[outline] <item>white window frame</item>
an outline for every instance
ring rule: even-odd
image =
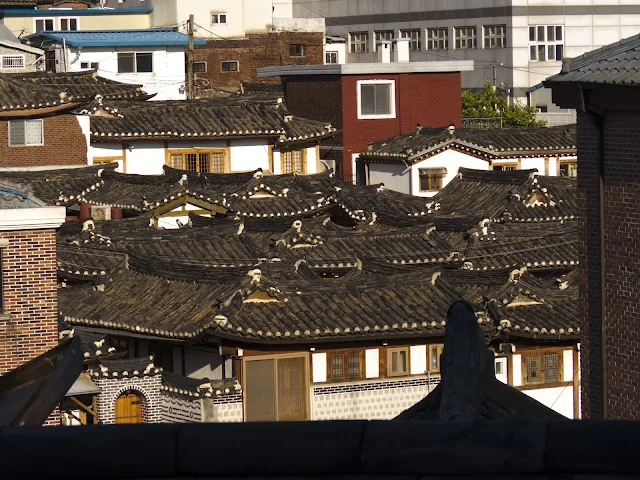
[[[361,80],[357,81],[357,109],[358,119],[385,119],[396,118],[396,109],[395,80],[383,79],[376,79],[372,80]],[[361,114],[361,87],[364,85],[390,85],[390,95],[391,99],[390,106],[390,114]]]
[[[59,30],[64,31],[79,31],[80,29],[80,18],[78,17],[63,17],[59,18]],[[63,30],[62,27],[62,21],[65,20],[70,21],[75,19],[76,23],[76,29],[74,30]]]
[[[477,49],[478,37],[478,30],[477,26],[458,26],[453,28],[454,37],[453,48],[457,50],[472,50]],[[460,47],[456,46],[459,39],[462,44],[463,41],[467,42],[471,41],[473,42],[473,46]],[[475,33],[472,37],[465,34],[464,38],[458,36],[463,30],[471,30]]]
[[[42,119],[30,119],[26,120],[8,120],[8,145],[11,147],[19,147],[44,146],[44,127]],[[40,126],[41,135],[40,133],[41,143],[26,143],[26,124],[25,127],[25,143],[19,144],[13,144],[11,141],[11,136],[12,122],[17,122],[32,123],[39,122]]]
[[[220,65],[220,69],[221,73],[238,73],[239,71],[239,66],[240,62],[237,60],[221,60]],[[222,64],[224,63],[234,63],[238,66],[236,70],[223,70],[222,68]]]
[[[21,54],[4,54],[0,56],[0,68],[8,70],[20,70],[26,68],[26,64],[25,55]],[[5,58],[22,59],[22,65],[18,66],[5,66],[4,63]]]
[[[99,62],[86,61],[82,61],[81,63],[80,61],[80,67],[81,69],[85,69],[98,70],[99,68]],[[89,66],[84,67],[81,65],[86,64]],[[95,65],[95,68],[92,66]]]
[[[418,28],[416,29],[404,29],[400,30],[400,37],[403,39],[409,39],[409,47],[410,51],[422,51],[422,30]]]
[[[395,30],[379,30],[374,32],[374,40],[375,38],[374,47],[374,52],[377,51],[378,42],[391,42],[391,51],[393,52],[395,49],[395,42],[393,42],[395,35]]]
[[[35,18],[34,19],[34,33],[36,33],[42,31],[55,31],[56,27],[56,18],[54,17],[37,17]],[[47,19],[52,21],[53,29],[51,30],[38,30],[37,27],[37,23],[38,21],[42,21],[46,23]]]
[[[507,26],[504,24],[494,24],[490,25],[483,25],[483,37],[482,48],[485,49],[507,48]],[[492,39],[496,42],[494,46],[488,45],[490,46],[485,45],[488,39],[490,44]],[[496,30],[497,33],[491,34],[491,30],[492,28]],[[501,34],[498,34],[498,28],[501,32]]]
[[[227,12],[211,12],[210,15],[210,21],[212,26],[221,25],[227,25],[228,23],[228,16]],[[220,16],[224,16],[224,22],[220,21]],[[216,22],[213,21],[214,16],[216,16]]]
[[[448,50],[449,46],[449,32],[448,28],[435,27],[433,28],[427,28],[425,31],[425,48],[429,51]],[[440,42],[442,42],[443,48],[440,47]],[[445,36],[441,36],[442,33]]]
[[[562,46],[562,58],[565,54],[565,36],[564,25],[548,25],[529,25],[529,62],[561,62],[563,58],[557,59],[556,56],[558,46]],[[544,46],[544,52],[545,58],[541,60],[539,59],[538,50],[538,46]],[[554,33],[554,40],[548,40],[548,29],[552,26]],[[548,51],[549,47],[553,47],[554,55],[554,59],[549,60]],[[544,28],[544,39],[540,41],[538,33],[539,28]],[[557,41],[557,29],[560,28],[562,39]],[[535,47],[536,57],[534,60],[532,53],[532,47]],[[534,40],[531,40],[531,29],[534,29]]]
[[[368,31],[360,31],[358,32],[350,32],[349,37],[348,44],[350,53],[368,53],[370,50],[370,36]],[[354,49],[355,45],[364,45],[363,49]],[[364,36],[367,37],[363,40],[360,36]],[[354,40],[355,37],[358,37],[358,39]]]
[[[137,75],[142,74],[147,75],[155,73],[155,60],[153,51],[117,51],[116,54],[116,70],[118,75]],[[118,65],[118,54],[133,54],[134,64],[134,72],[120,72]],[[142,72],[138,71],[137,58],[139,54],[151,54],[152,62],[151,68],[151,72]]]
[[[325,64],[339,64],[339,52],[337,51],[326,51],[325,54]],[[335,55],[335,62],[327,62],[327,58],[331,58],[329,57],[333,55]]]

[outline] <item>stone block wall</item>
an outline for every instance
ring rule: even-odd
[[[131,390],[141,395],[143,400],[142,417],[142,423],[163,423],[161,386],[162,378],[160,374],[127,378],[117,377],[92,377],[93,380],[101,390],[97,400],[98,412],[98,417],[101,423],[106,424],[111,424],[115,423],[115,403],[118,397],[123,393]]]
[[[228,423],[243,422],[243,404],[242,393],[237,394],[227,395],[218,398],[205,400],[205,402],[209,402],[205,421],[212,422]]]
[[[431,391],[439,384],[439,377],[433,377],[429,379],[422,377],[413,377],[394,380],[374,381],[313,386],[311,390],[311,420],[356,420],[360,419],[373,420],[391,419],[424,398]]]

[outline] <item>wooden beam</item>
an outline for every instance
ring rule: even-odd
[[[85,411],[89,413],[95,417],[97,417],[97,412],[93,411],[92,409],[85,405],[74,397],[73,396],[68,398],[82,408]]]
[[[575,346],[573,349],[573,368],[574,372],[573,379],[573,411],[574,419],[580,418],[580,397],[579,366],[579,352]]]
[[[95,413],[93,416],[93,423],[96,424],[98,423],[97,406],[97,395],[93,395],[92,398],[92,409]]]

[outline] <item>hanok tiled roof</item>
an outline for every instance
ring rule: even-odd
[[[59,244],[57,247],[57,263],[58,277],[63,279],[74,280],[94,280],[100,278],[105,277],[117,269],[125,267],[127,262],[126,254],[119,252],[104,251],[106,249],[97,249],[84,246]]]
[[[0,180],[0,209],[33,208],[47,206],[44,202],[34,196],[30,188],[25,188],[16,184]]]
[[[92,365],[89,369],[90,375],[95,378],[131,378],[157,375],[162,373],[162,368],[154,366],[153,357],[149,357],[113,360],[101,360],[96,365]]]
[[[4,112],[12,112],[24,110],[28,110],[54,108],[58,109],[66,107],[71,108],[77,105],[81,100],[76,98],[57,88],[53,87],[39,85],[35,86],[29,84],[8,74],[0,73],[0,115]]]
[[[504,213],[505,218],[515,222],[530,222],[568,220],[574,220],[578,218],[577,184],[576,180],[568,177],[536,176],[531,180],[526,182],[511,192],[511,200]]]
[[[256,103],[235,105],[230,105],[214,100],[198,100],[176,101],[169,100],[149,102],[142,105],[136,102],[110,102],[109,107],[117,110],[119,115],[115,117],[96,116],[91,118],[91,136],[96,141],[119,141],[123,138],[143,139],[148,138],[220,138],[253,136],[276,137],[280,145],[301,141],[315,141],[335,134],[336,130],[330,124],[291,116],[281,104]]]
[[[544,128],[469,129],[469,128],[454,129],[450,132],[449,128],[431,128],[419,127],[413,131],[402,135],[371,143],[368,150],[359,155],[365,160],[372,162],[413,164],[425,158],[450,148],[457,148],[477,154],[487,158],[534,156],[540,156],[550,152],[576,155],[577,135],[575,125]]]
[[[239,382],[235,379],[231,379],[213,380],[192,378],[164,372],[162,374],[162,391],[166,394],[185,397],[200,398],[215,398],[223,396],[236,395],[242,393],[242,388]]]
[[[128,99],[145,100],[153,96],[143,91],[140,85],[119,82],[101,77],[94,71],[56,73],[50,72],[36,72],[17,74],[11,74],[11,78],[18,79],[29,85],[35,85],[65,92],[73,98],[92,99],[99,95],[104,100],[115,100]]]
[[[640,85],[640,35],[636,35],[586,53],[572,59],[564,59],[561,73],[548,77],[544,84],[549,86],[556,83],[576,82],[585,83],[593,83],[623,85]]]
[[[528,224],[506,222],[508,223],[491,223],[472,232],[470,244],[464,254],[464,262],[465,268],[476,270],[486,270],[508,268],[517,268],[523,266],[530,268],[567,268],[578,264],[578,245],[577,222],[551,222]]]
[[[79,193],[92,186],[100,183],[100,176],[105,172],[116,169],[117,163],[107,165],[60,169],[20,171],[0,171],[0,181],[5,180],[29,186],[36,196],[50,205],[60,205],[70,203],[76,203],[79,199]]]

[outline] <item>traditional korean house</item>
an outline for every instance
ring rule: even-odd
[[[366,168],[367,184],[384,183],[387,188],[412,195],[431,197],[454,179],[461,167],[470,169],[510,171],[524,169],[536,169],[541,175],[571,177],[577,177],[576,127],[572,125],[546,128],[531,128],[477,129],[448,127],[444,128],[429,128],[420,126],[406,134],[370,143],[367,151],[360,154],[358,161]]]

